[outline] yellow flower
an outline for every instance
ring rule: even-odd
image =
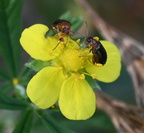
[[[25,50],[32,58],[45,61],[50,61],[51,65],[46,67],[41,70],[32,78],[28,84],[27,89],[27,94],[31,101],[39,107],[39,108],[44,109],[48,108],[55,104],[57,100],[61,111],[63,115],[69,119],[76,120],[84,120],[90,118],[94,114],[96,107],[96,97],[91,87],[88,83],[85,78],[85,74],[86,74],[101,81],[107,82],[111,82],[117,79],[120,73],[121,65],[120,61],[121,61],[119,52],[115,45],[109,42],[105,41],[100,41],[103,45],[107,52],[107,61],[105,65],[100,67],[92,64],[89,60],[93,55],[84,56],[88,50],[84,49],[80,49],[79,45],[74,41],[68,37],[64,37],[64,42],[59,42],[58,37],[50,36],[46,37],[45,35],[48,30],[47,26],[40,24],[36,24],[24,30],[20,39],[20,43]],[[55,50],[53,50],[58,43],[60,43]]]

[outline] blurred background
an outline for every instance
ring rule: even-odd
[[[118,29],[124,33],[127,34],[141,42],[144,43],[144,1],[142,0],[111,0],[87,0],[92,6],[100,15],[103,19],[111,25]],[[22,21],[23,29],[32,25],[38,23],[44,24],[50,26],[52,22],[59,18],[59,16],[68,11],[74,16],[81,16],[88,24],[88,30],[90,36],[99,36],[99,34],[96,30],[92,24],[91,18],[89,18],[83,9],[78,5],[77,1],[71,0],[72,1],[64,0],[24,0],[23,3],[22,17]],[[62,116],[59,112],[55,111],[51,111],[50,113],[56,120],[59,123],[63,126],[73,130],[79,133],[114,133],[116,132],[109,118],[102,112],[98,110],[93,117],[88,120],[84,121],[72,121],[68,120]],[[122,65],[121,75],[118,80],[112,83],[106,83],[98,82],[104,92],[117,99],[125,102],[131,104],[135,104],[135,98],[133,84],[131,79],[124,65]],[[5,127],[8,131],[4,133],[9,133],[8,127],[14,126],[17,121],[18,115],[14,112],[8,111],[6,112],[1,112],[0,127]],[[41,125],[36,118],[33,123],[33,127],[32,133],[39,133],[37,132],[45,133],[47,132],[45,128]],[[29,57],[22,49],[22,57],[23,61],[21,65],[24,65],[27,61]],[[87,30],[85,24],[80,30],[81,33],[85,35]],[[8,114],[10,115],[7,118],[3,120],[3,116]],[[5,123],[6,120],[6,125]]]

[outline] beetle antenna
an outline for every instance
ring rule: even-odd
[[[53,48],[53,52],[55,50],[60,43],[62,41],[59,41],[57,45]]]
[[[73,32],[76,33],[77,33],[85,37],[85,38],[88,37],[89,34],[88,29],[88,25],[86,21],[85,22],[86,30],[86,34],[85,35],[77,31],[78,32]]]
[[[86,30],[86,36],[87,38],[89,34],[88,29],[88,25],[86,21],[85,20]]]

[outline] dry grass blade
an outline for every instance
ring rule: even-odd
[[[144,121],[142,117],[143,113],[144,113],[144,109],[142,109],[138,107],[131,106],[121,102],[115,100],[105,94],[100,91],[96,91],[97,99],[97,107],[101,110],[105,112],[111,117],[112,121],[116,128],[119,133],[143,133],[144,131]]]

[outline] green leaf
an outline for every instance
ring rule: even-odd
[[[1,52],[4,59],[12,77],[16,77],[18,73],[19,68],[20,52],[20,47],[19,40],[21,32],[21,16],[22,0],[0,0],[0,36],[0,52]]]
[[[96,81],[96,80],[89,76],[86,76],[86,79],[87,81],[94,90],[101,90],[101,88]]]
[[[95,86],[93,89],[96,90],[101,90],[101,88],[97,82]]]
[[[9,79],[10,79],[10,77],[0,65],[0,79],[1,81],[5,81]]]
[[[71,13],[68,11],[64,13],[58,18],[70,21],[71,19]]]
[[[25,109],[28,105],[26,102],[18,100],[9,96],[8,96],[5,94],[1,92],[0,93],[0,109],[16,110],[20,110]]]
[[[33,76],[34,76],[35,72],[29,68],[27,67],[22,67],[24,68],[28,68],[24,70],[20,75],[21,79],[20,80],[21,85],[26,86],[27,86],[28,83]],[[25,70],[25,74],[24,72]]]
[[[6,84],[2,84],[0,87],[0,93],[7,93],[13,88],[12,84],[8,83],[4,83]]]
[[[33,110],[28,109],[28,110],[25,111],[21,117],[21,119],[20,119],[12,133],[30,133],[32,123],[33,117]]]
[[[73,31],[77,31],[83,24],[84,23],[82,18],[80,17],[73,17],[71,21],[72,25],[71,31],[72,30]]]
[[[24,66],[19,74],[20,77],[24,77],[26,74],[26,77],[29,77],[30,73],[32,72],[31,69],[25,66]]]
[[[21,85],[26,86],[27,86],[28,83],[32,76],[33,76],[34,72],[33,70],[25,65],[21,70],[19,74],[20,80]],[[30,59],[29,58],[28,63],[31,62],[32,59]]]
[[[47,66],[50,65],[50,62],[46,61],[37,60],[33,60],[30,62],[25,64],[25,65],[35,71],[38,71]]]
[[[51,116],[44,112],[42,112],[40,116],[42,121],[45,125],[47,128],[49,132],[50,133],[75,133],[75,132],[68,129],[62,127],[59,123],[54,120]]]

